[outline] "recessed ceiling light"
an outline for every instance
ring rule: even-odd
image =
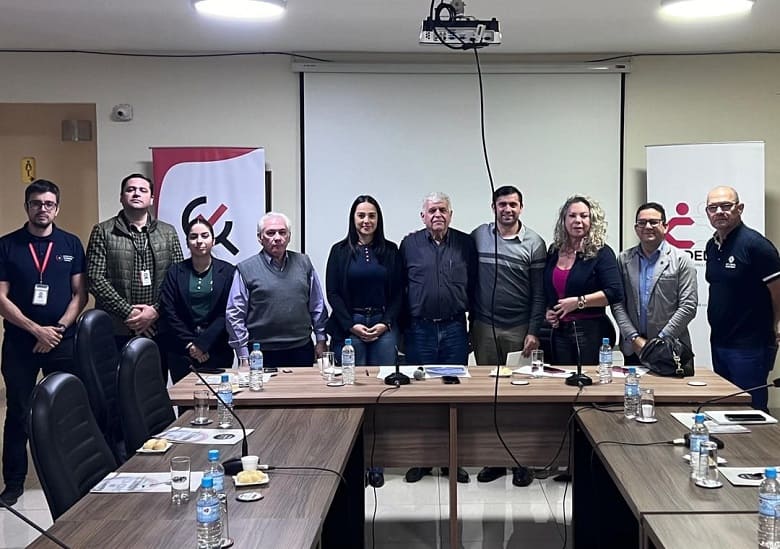
[[[269,19],[281,16],[284,12],[286,8],[286,0],[193,0],[193,5],[198,12],[205,15],[237,19]]]
[[[739,14],[749,12],[755,3],[755,0],[661,0],[661,7],[662,13],[672,16],[689,18],[721,16]]]

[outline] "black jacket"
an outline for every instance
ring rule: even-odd
[[[168,271],[161,289],[161,313],[166,331],[167,347],[175,353],[187,355],[186,347],[191,341],[201,350],[215,356],[232,356],[232,351],[228,343],[225,319],[226,305],[233,277],[235,266],[213,257],[212,266],[213,288],[211,306],[200,334],[196,334],[196,327],[190,303],[189,286],[189,277],[194,272],[191,259],[173,264]]]
[[[352,326],[353,309],[347,285],[347,271],[352,252],[347,241],[343,240],[332,246],[327,263],[326,278],[326,290],[327,298],[332,310],[326,328],[332,339],[338,341],[348,337]],[[402,264],[396,243],[385,241],[385,250],[380,262],[387,270],[388,275],[385,284],[385,290],[386,308],[381,322],[397,330],[397,323],[403,300],[403,275]]]
[[[612,249],[605,244],[593,258],[584,259],[579,253],[570,271],[566,284],[565,297],[580,296],[603,290],[609,303],[622,302],[624,295],[622,280],[618,267],[616,257]],[[558,261],[558,249],[551,249],[548,256],[544,272],[544,284],[546,305],[548,309],[553,307],[558,301],[558,297],[552,282],[552,273]],[[605,307],[587,309],[588,312],[598,312],[605,315]]]

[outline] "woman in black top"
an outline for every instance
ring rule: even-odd
[[[189,364],[194,364],[200,369],[229,368],[233,362],[233,353],[228,343],[228,336],[225,326],[225,313],[228,294],[233,278],[234,268],[231,264],[213,257],[211,253],[214,243],[214,229],[208,221],[198,218],[189,223],[187,229],[187,245],[191,253],[190,258],[171,266],[161,288],[161,312],[168,335],[165,339],[168,353],[178,356],[171,361],[170,368],[173,384],[187,375]]]
[[[382,210],[377,202],[372,196],[362,195],[356,198],[350,209],[347,238],[333,245],[329,255],[326,274],[326,293],[332,312],[327,324],[327,330],[331,337],[331,347],[339,361],[345,338],[351,338],[355,351],[355,365],[394,365],[396,360],[396,325],[402,301],[402,269],[397,245],[384,237]]]
[[[545,296],[547,307],[545,318],[552,327],[551,342],[552,351],[551,364],[572,365],[581,360],[582,364],[598,364],[599,348],[605,336],[614,345],[615,337],[615,328],[606,314],[606,306],[623,299],[623,287],[614,252],[606,243],[606,223],[603,211],[597,202],[587,197],[575,195],[569,198],[561,208],[554,232],[554,241],[549,250],[544,275]]]

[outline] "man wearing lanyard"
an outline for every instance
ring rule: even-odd
[[[0,238],[0,313],[3,317],[5,331],[2,349],[2,373],[6,388],[6,415],[3,438],[2,471],[5,487],[0,497],[7,505],[13,505],[22,494],[28,465],[26,446],[27,442],[26,423],[29,412],[31,394],[39,372],[72,371],[74,323],[87,302],[84,250],[79,238],[56,227],[54,221],[59,211],[60,190],[53,182],[37,179],[26,188],[24,205],[29,221],[21,228]]]
[[[120,351],[129,340],[138,335],[153,338],[157,336],[158,328],[160,288],[170,265],[184,260],[176,230],[170,225],[154,218],[149,209],[153,202],[153,187],[150,179],[140,174],[132,174],[122,179],[120,201],[123,209],[115,216],[94,226],[90,236],[87,251],[89,290],[95,297],[95,306],[110,314],[114,322],[114,330],[117,346]],[[165,353],[161,353],[163,372],[163,378],[167,380],[167,365]]]

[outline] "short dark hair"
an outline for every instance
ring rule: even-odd
[[[193,219],[188,222],[185,228],[185,241],[195,224],[202,224],[208,228],[213,239],[215,235],[214,229],[211,223],[203,217],[200,216]]]
[[[25,203],[29,202],[30,196],[33,194],[40,194],[50,192],[55,194],[57,203],[59,206],[60,198],[60,189],[56,184],[50,181],[41,179],[37,179],[28,185],[25,190]]]
[[[133,173],[129,175],[122,179],[120,188],[120,192],[124,192],[127,183],[130,179],[137,178],[143,179],[149,183],[151,195],[154,196],[154,185],[151,179],[143,174],[137,173]]]
[[[649,209],[653,209],[657,211],[661,214],[661,219],[662,223],[666,224],[666,213],[664,207],[660,204],[656,202],[648,202],[639,206],[636,211],[635,218],[635,222],[638,217],[639,213],[643,210]]]
[[[511,185],[507,185],[500,187],[493,192],[493,204],[495,204],[500,197],[509,195],[513,194],[517,194],[519,198],[521,207],[523,204],[523,196],[520,190],[515,187]]]

